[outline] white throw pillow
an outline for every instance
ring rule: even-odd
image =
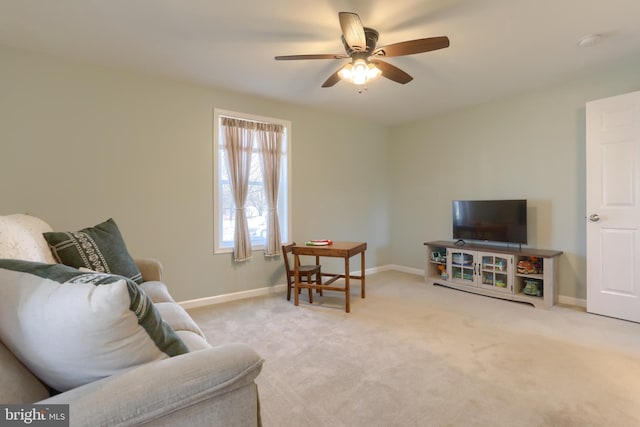
[[[101,273],[88,273],[60,264],[51,265],[17,260],[0,260],[0,337],[7,347],[40,379],[55,390],[64,391],[121,372],[134,366],[188,352],[187,347],[175,332],[161,317],[157,309],[143,291],[132,281],[123,277]]]
[[[52,264],[56,262],[43,235],[43,233],[52,231],[50,226],[42,220],[36,217],[24,214],[14,214],[10,215],[0,216],[0,258],[19,259],[47,263]]]

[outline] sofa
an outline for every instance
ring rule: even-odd
[[[58,236],[45,221],[31,215],[13,214],[0,217],[0,404],[69,404],[69,426],[261,426],[258,391],[255,380],[262,368],[263,360],[253,349],[244,344],[210,345],[201,330],[184,309],[174,301],[162,279],[162,264],[154,259],[134,259],[137,282],[118,274],[62,264],[49,238]],[[161,335],[165,348],[148,335],[151,330]],[[110,315],[118,310],[123,300],[126,307],[121,314]],[[152,317],[152,327],[145,324]],[[90,279],[88,284],[78,278]],[[67,235],[86,236],[82,233]]]

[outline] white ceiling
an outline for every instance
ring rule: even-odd
[[[389,124],[398,123],[548,85],[640,54],[640,0],[275,0],[0,0],[0,44],[35,50],[107,66],[150,72],[220,88],[243,92],[302,105],[332,110]],[[452,43],[448,49],[385,60],[413,76],[414,80],[404,86],[381,77],[370,84],[366,92],[359,94],[354,86],[342,81],[331,88],[321,88],[321,84],[348,60],[274,61],[276,55],[323,53],[345,53],[340,39],[339,10],[358,13],[364,25],[380,31],[378,46],[419,38],[447,35]],[[602,34],[601,43],[588,48],[578,48],[578,41],[585,35]]]

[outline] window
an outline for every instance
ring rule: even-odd
[[[252,122],[258,124],[273,124],[283,126],[280,164],[280,178],[278,188],[277,211],[281,242],[287,242],[290,234],[290,180],[289,176],[290,162],[290,146],[291,124],[287,121],[215,109],[214,114],[214,148],[213,152],[214,170],[214,229],[215,253],[233,252],[234,248],[234,236],[236,217],[236,209],[231,184],[225,133],[223,123],[223,119],[236,119],[246,122]],[[254,139],[252,146],[251,163],[247,193],[244,211],[246,218],[252,250],[264,249],[267,241],[267,219],[269,210],[265,185],[261,147],[256,141],[256,131],[249,130],[245,133],[246,137]]]

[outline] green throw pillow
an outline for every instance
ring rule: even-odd
[[[141,273],[132,257],[128,252],[121,234],[114,220],[110,218],[106,221],[93,227],[85,228],[76,232],[45,232],[43,235],[58,262],[72,267],[79,268],[83,267],[101,273],[116,274],[130,279],[139,284],[143,282]]]

